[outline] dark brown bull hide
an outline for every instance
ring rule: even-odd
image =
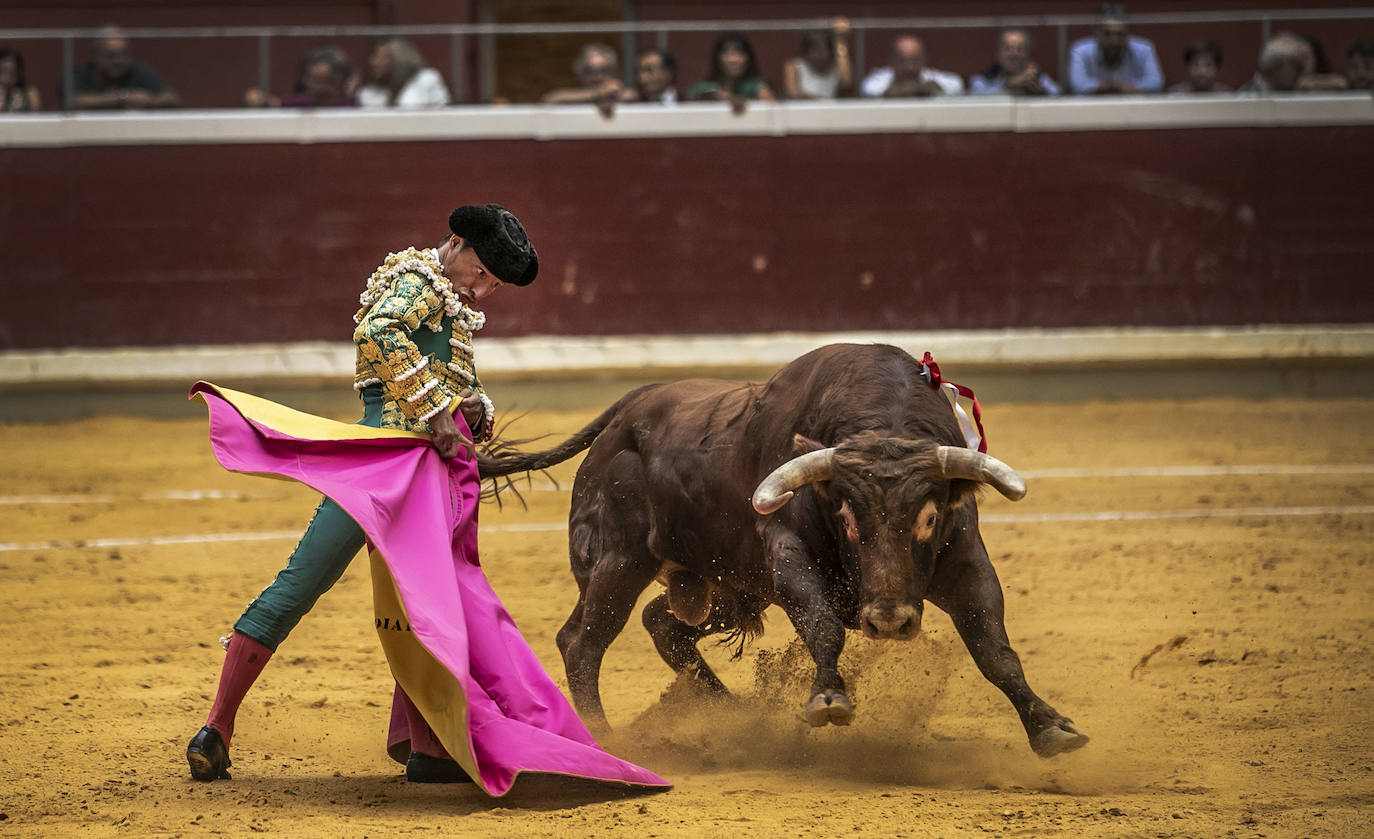
[[[948,612],[980,670],[1016,707],[1036,753],[1046,757],[1082,746],[1088,738],[1030,690],[1004,628],[1001,589],[979,533],[975,492],[982,481],[1017,499],[1025,487],[1006,465],[967,449],[948,401],[922,378],[919,362],[898,348],[881,345],[833,345],[805,354],[762,384],[695,379],[633,390],[565,443],[545,452],[481,459],[481,473],[490,477],[543,468],[591,447],[574,480],[569,526],[570,555],[580,597],[558,638],[574,703],[589,724],[606,726],[599,694],[599,670],[606,648],[622,630],[640,593],[656,579],[667,589],[644,609],[643,621],[667,665],[713,692],[727,691],[697,650],[699,639],[718,632],[761,632],[760,614],[770,603],[781,606],[809,650],[818,669],[804,713],[811,725],[849,724],[853,711],[837,666],[847,626],[875,639],[909,640],[918,633],[925,600]]]

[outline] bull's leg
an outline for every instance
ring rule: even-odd
[[[728,690],[704,659],[696,645],[698,640],[710,633],[684,623],[670,611],[667,593],[658,596],[645,607],[642,613],[643,624],[653,640],[658,653],[675,673],[684,674],[700,687],[713,694],[729,694]],[[715,626],[718,608],[701,623]]]
[[[576,607],[557,635],[557,643],[563,658],[572,700],[584,722],[593,729],[609,730],[599,692],[599,672],[607,648],[623,629],[639,595],[655,577],[658,563],[644,550],[637,552],[603,554],[596,562]]]
[[[555,638],[563,659],[573,702],[584,722],[593,729],[609,729],[599,694],[599,672],[606,650],[623,629],[639,595],[655,577],[660,563],[647,551],[648,511],[645,505],[643,465],[636,452],[618,451],[601,470],[594,469],[593,452],[578,473],[570,518],[569,542],[572,570],[579,588],[579,601]],[[593,468],[595,477],[583,484],[583,470]]]
[[[782,608],[810,653],[817,669],[804,715],[809,724],[816,727],[828,724],[849,725],[853,715],[853,706],[845,691],[845,684],[837,669],[845,638],[843,622],[825,603],[823,579],[800,539],[783,525],[773,522],[766,529],[764,535],[769,561],[773,570],[776,601]]]
[[[950,615],[956,628],[982,674],[1005,694],[1017,711],[1035,753],[1044,758],[1080,748],[1090,739],[1075,728],[1072,722],[1035,694],[1028,685],[1018,656],[1011,646],[1004,626],[1004,603],[999,580],[979,541],[969,561],[958,562],[948,576],[938,575],[929,599]]]

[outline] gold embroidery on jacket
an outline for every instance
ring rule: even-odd
[[[489,437],[492,409],[476,375],[471,335],[484,324],[485,316],[463,305],[453,292],[433,249],[422,251],[412,248],[390,255],[374,273],[361,297],[354,335],[356,351],[355,389],[381,383],[383,390],[382,427],[431,433],[427,420],[441,410],[453,410],[452,399],[467,388],[481,395],[487,413],[473,430],[478,439]],[[419,351],[410,335],[423,327],[440,332],[446,314],[451,315],[449,341],[452,359],[446,363]]]

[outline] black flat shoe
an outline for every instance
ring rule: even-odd
[[[201,781],[211,781],[219,779],[231,779],[227,769],[232,765],[220,733],[207,724],[190,741],[186,753],[192,777]]]
[[[456,761],[434,757],[417,752],[411,752],[406,763],[406,778],[408,782],[421,783],[471,783],[472,779]]]

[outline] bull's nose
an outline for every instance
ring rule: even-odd
[[[891,602],[880,602],[867,605],[862,609],[860,617],[860,627],[866,637],[873,639],[910,640],[919,633],[921,621],[921,612],[913,605]]]

